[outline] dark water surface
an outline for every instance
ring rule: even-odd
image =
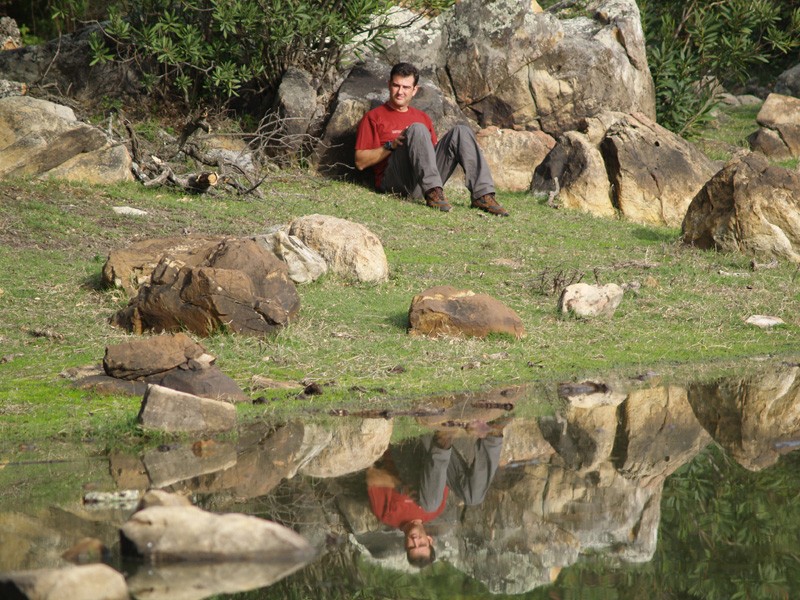
[[[132,597],[139,599],[260,598],[632,598],[800,598],[800,372],[800,367],[785,364],[768,366],[762,373],[710,382],[662,385],[656,376],[646,381],[593,381],[547,386],[511,386],[486,393],[430,399],[421,409],[423,416],[371,415],[319,418],[247,425],[235,437],[177,442],[139,452],[116,451],[102,456],[70,459],[77,450],[65,446],[44,457],[35,454],[0,465],[0,573],[70,565],[61,555],[85,537],[100,539],[110,551],[105,561],[125,574]],[[289,526],[307,539],[318,553],[308,564],[142,565],[119,558],[119,528],[133,512],[139,494],[152,487],[189,495],[195,504],[211,512],[251,514]],[[421,569],[408,563],[400,524],[427,509],[421,525],[435,548],[436,562]],[[527,409],[545,399],[554,407],[543,416]]]

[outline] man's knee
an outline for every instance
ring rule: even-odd
[[[412,123],[406,130],[405,134],[407,139],[410,140],[417,138],[421,136],[429,141],[431,140],[431,135],[429,130],[424,124],[420,123]]]
[[[475,135],[472,129],[468,125],[461,123],[463,124],[456,124],[452,129],[453,134],[459,137],[470,138],[474,139]]]

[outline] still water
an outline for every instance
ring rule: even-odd
[[[97,538],[109,549],[105,561],[125,574],[131,596],[138,599],[266,598],[671,598],[800,598],[800,370],[796,365],[780,364],[753,375],[711,381],[663,384],[656,376],[642,381],[583,381],[566,384],[511,386],[487,392],[428,399],[414,415],[374,414],[304,417],[286,422],[249,424],[233,438],[182,441],[140,451],[117,451],[85,459],[63,459],[73,453],[66,447],[55,456],[16,460],[0,469],[0,573],[69,565],[63,554],[84,538]],[[195,505],[213,513],[243,513],[278,522],[300,533],[315,549],[314,558],[297,564],[144,564],[120,559],[119,529],[133,513],[140,493],[155,488],[187,495]]]

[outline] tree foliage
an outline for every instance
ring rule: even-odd
[[[722,89],[727,86],[740,85],[757,74],[770,72],[786,57],[800,46],[800,0],[639,0],[647,44],[648,61],[656,89],[656,108],[659,123],[679,134],[691,134],[708,119]]]

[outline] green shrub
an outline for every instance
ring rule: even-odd
[[[399,3],[390,0],[128,0],[109,13],[109,21],[104,27],[107,44],[113,48],[117,59],[135,62],[143,74],[146,85],[164,92],[178,91],[187,103],[203,98],[225,101],[246,91],[259,93],[273,89],[289,66],[300,67],[316,75],[324,75],[339,66],[346,50],[378,50],[395,28],[383,18]],[[415,1],[402,4],[424,12],[437,11],[451,4],[453,0]],[[94,44],[94,62],[103,62],[112,58],[105,46]]]
[[[656,109],[659,123],[677,133],[691,135],[708,120],[721,88],[743,84],[755,74],[775,75],[774,71],[784,64],[781,59],[800,46],[800,0],[727,0],[723,2],[712,0],[639,0],[647,46],[648,60],[656,90]]]

